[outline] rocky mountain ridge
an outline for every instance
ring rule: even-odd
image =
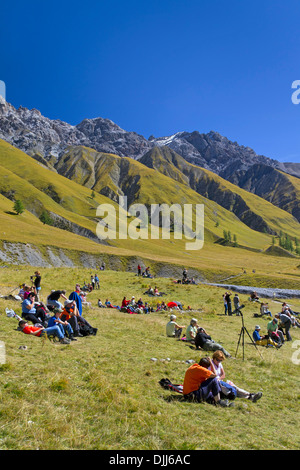
[[[52,120],[43,116],[37,109],[28,109],[21,106],[17,109],[0,97],[0,138],[6,141],[48,166],[54,168],[68,146],[86,146],[99,152],[110,153],[123,157],[130,157],[137,160],[155,147],[167,146],[173,150],[189,162],[209,170],[237,184],[247,171],[254,165],[262,165],[281,170],[289,174],[300,177],[300,163],[282,163],[270,158],[255,153],[251,148],[240,145],[213,131],[204,134],[197,131],[191,132],[178,132],[171,136],[156,138],[152,136],[148,139],[134,132],[129,132],[121,128],[111,120],[102,118],[86,119],[74,126],[60,120]]]

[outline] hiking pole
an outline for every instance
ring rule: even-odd
[[[245,332],[246,332],[252,343],[255,347],[258,353],[263,360],[263,358],[259,351],[257,346],[253,340],[244,324],[244,318],[242,312],[240,312],[242,319],[242,325],[240,333],[235,356],[236,358],[237,354],[241,339],[242,337],[243,356],[243,360],[244,362],[245,350]]]

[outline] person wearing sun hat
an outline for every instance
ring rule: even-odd
[[[278,348],[282,345],[280,343],[280,345],[276,343],[271,339],[270,339],[268,334],[263,336],[260,335],[260,331],[261,329],[259,325],[256,325],[252,335],[255,343],[256,345],[267,346],[271,345],[277,348]]]

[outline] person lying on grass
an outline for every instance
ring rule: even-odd
[[[34,326],[29,325],[24,319],[19,322],[19,326],[22,332],[26,334],[33,335],[39,337],[46,336],[54,336],[58,338],[60,343],[63,344],[69,344],[70,340],[64,336],[64,335],[58,326],[48,327],[47,328]]]
[[[220,344],[216,342],[212,339],[210,335],[208,335],[205,329],[201,327],[199,327],[197,331],[197,334],[195,338],[195,343],[196,349],[200,348],[206,351],[212,351],[221,350],[224,354],[227,357],[231,357],[230,353]]]

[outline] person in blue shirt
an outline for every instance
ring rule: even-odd
[[[96,273],[94,278],[95,280],[95,287],[96,289],[100,289],[100,285],[99,278],[97,274]]]
[[[26,299],[22,302],[21,306],[22,310],[22,317],[26,319],[24,320],[30,321],[34,324],[41,323],[45,326],[46,326],[47,317],[45,311],[38,305],[40,304],[36,304],[35,293],[31,292]]]
[[[74,338],[74,333],[72,328],[69,322],[67,321],[62,321],[60,318],[60,314],[61,314],[60,310],[56,309],[53,316],[48,320],[48,327],[50,327],[57,326],[60,330],[63,335],[63,336],[67,336],[71,341],[76,341],[76,338]]]
[[[76,284],[75,290],[70,294],[69,299],[70,300],[75,300],[78,311],[80,316],[82,315],[82,301],[80,295],[79,295],[81,291],[80,286],[79,284]]]
[[[252,335],[254,340],[255,344],[263,346],[267,346],[271,345],[277,348],[281,347],[282,344],[278,344],[273,341],[273,340],[269,338],[269,335],[260,336],[260,331],[261,329],[259,325],[256,325]]]

